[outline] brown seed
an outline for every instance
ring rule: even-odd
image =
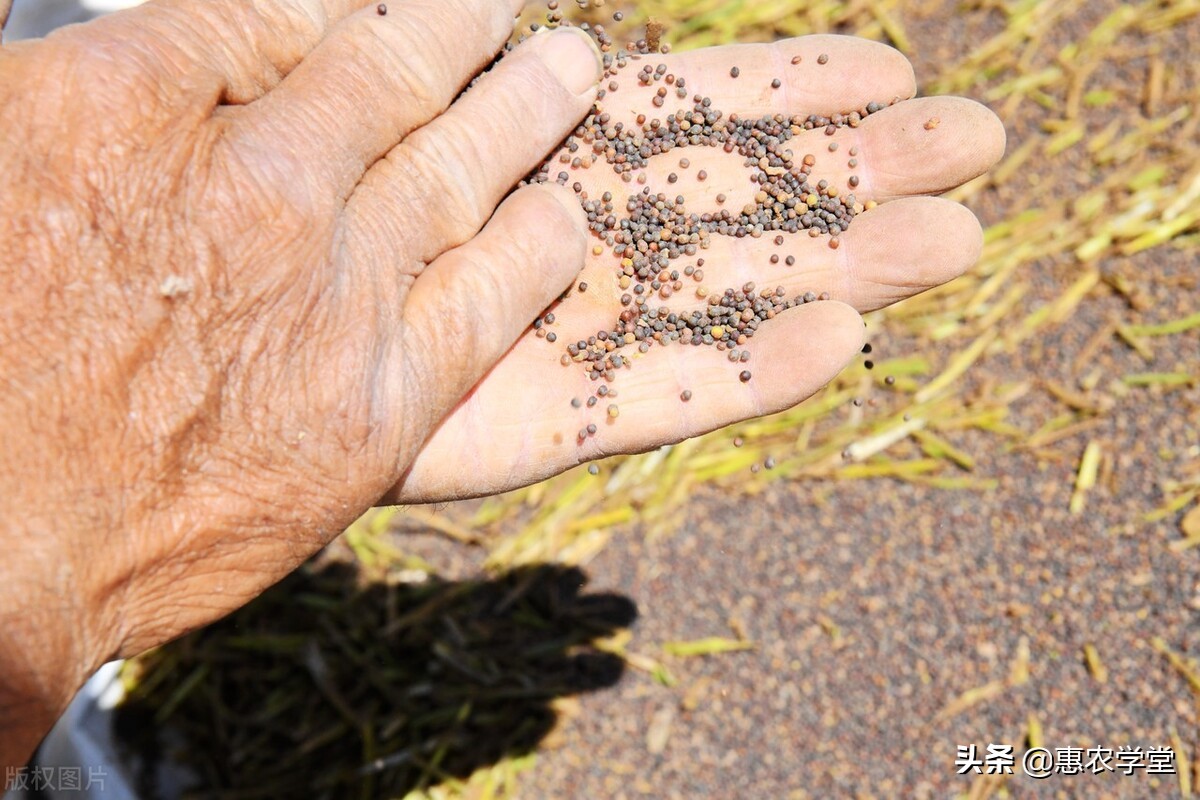
[[[826,54],[819,55],[817,60],[819,64],[823,65],[827,64],[829,60],[829,56]]]
[[[388,13],[388,9],[386,4],[381,3],[376,6],[377,15],[384,16]]]
[[[840,246],[840,238],[834,237],[830,239],[829,246],[832,249],[837,250]]]
[[[752,373],[748,370],[744,370],[739,376],[740,381],[744,383],[749,382],[752,377]]]
[[[691,390],[685,390],[680,394],[680,399],[684,402],[689,402],[693,396]]]
[[[889,386],[894,385],[896,381],[895,377],[891,376],[887,376],[885,379],[885,384]]]
[[[781,88],[782,84],[781,79],[775,78],[771,84],[772,88],[777,89]]]
[[[730,70],[730,74],[732,78],[738,78],[740,74],[740,69],[735,66]]]
[[[583,406],[583,402],[580,398],[576,397],[571,399],[571,404],[573,408],[578,409]]]
[[[791,60],[791,65],[799,65],[802,61],[802,56],[796,54]]]

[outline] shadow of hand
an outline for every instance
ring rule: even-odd
[[[136,662],[141,678],[117,714],[118,737],[145,760],[141,786],[145,797],[162,796],[152,782],[153,767],[164,758],[180,761],[196,772],[199,784],[188,794],[209,797],[284,797],[400,796],[530,751],[554,728],[554,699],[615,685],[623,672],[623,661],[596,648],[595,641],[633,623],[638,611],[629,599],[611,594],[581,594],[587,576],[577,569],[546,565],[523,568],[491,580],[390,585],[364,582],[357,568],[334,562],[323,567],[309,565],[224,621],[164,647]]]

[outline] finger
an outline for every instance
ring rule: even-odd
[[[6,26],[12,3],[11,0],[0,0],[0,41],[2,41],[3,28]]]
[[[438,258],[416,280],[406,300],[403,353],[413,372],[406,377],[422,388],[422,396],[428,398],[429,424],[435,424],[503,355],[535,318],[573,282],[583,265],[587,237],[586,218],[573,194],[557,186],[529,186],[518,191],[499,208],[485,229],[470,242]],[[408,397],[400,386],[394,397]]]
[[[842,128],[830,136],[814,131],[803,133],[799,146],[820,156],[820,169],[814,168],[814,175],[856,195],[860,200],[873,199],[881,203],[895,198],[944,193],[983,174],[1000,160],[1006,148],[1006,134],[1003,124],[993,112],[979,103],[960,97],[934,97],[916,99],[894,105],[868,117],[856,128]]]
[[[865,334],[861,318],[847,306],[827,301],[792,308],[762,328],[749,346],[751,362],[735,365],[714,348],[673,345],[653,348],[610,386],[618,391],[592,406],[573,407],[572,399],[593,396],[598,387],[575,366],[565,367],[526,352],[546,343],[524,338],[516,349],[438,429],[392,496],[398,502],[431,502],[492,493],[515,488],[511,475],[521,475],[523,484],[545,479],[581,463],[612,454],[640,452],[702,434],[745,419],[775,413],[795,405],[829,382],[860,351]],[[448,474],[443,467],[451,460],[462,465],[460,474]],[[542,365],[535,379],[524,373],[532,362]],[[597,433],[580,438],[579,431],[595,424]],[[749,382],[739,378],[744,369],[752,372]],[[618,416],[610,416],[609,405],[618,406]]]
[[[102,30],[122,39],[142,42],[157,71],[172,79],[161,83],[180,88],[189,103],[199,97],[211,104],[245,104],[257,99],[275,86],[305,58],[333,26],[353,12],[368,5],[369,0],[221,0],[200,3],[193,0],[162,0],[98,20],[90,35]]]
[[[911,98],[917,93],[913,67],[900,52],[889,46],[854,37],[830,35],[813,35],[764,44],[731,45],[662,56],[648,56],[640,63],[654,67],[665,64],[668,73],[685,80],[685,97],[680,98],[672,86],[661,109],[663,118],[681,108],[691,109],[694,95],[711,98],[713,108],[750,117],[768,114],[823,115],[860,109],[871,103]],[[616,120],[632,121],[640,114],[652,115],[654,95],[664,82],[641,86],[636,76],[640,67],[629,66],[615,79],[616,89],[606,84],[605,109]],[[776,78],[781,82],[778,90],[771,85]],[[736,66],[738,73],[736,79],[731,73]]]
[[[591,106],[601,68],[600,55],[589,37],[575,29],[565,29],[533,37],[507,57],[440,117],[411,135],[368,174],[354,194],[346,211],[350,216],[370,220],[374,247],[394,249],[425,261],[473,236],[487,219],[495,205],[573,129]],[[412,241],[413,219],[420,220],[420,238]]]
[[[389,5],[387,14],[380,17],[374,5],[341,21],[280,85],[238,116],[239,135],[253,149],[275,148],[320,171],[319,179],[347,197],[369,167],[413,131],[444,111],[478,71],[491,61],[512,32],[515,12],[522,0],[407,0]]]
[[[707,296],[752,282],[763,288],[783,287],[789,297],[828,292],[833,299],[849,304],[862,313],[882,308],[957,278],[977,262],[982,248],[982,229],[975,215],[962,205],[942,198],[923,197],[898,200],[859,215],[840,238],[840,248],[831,249],[828,237],[811,238],[805,234],[769,234],[759,238],[713,237],[709,247],[696,257],[680,259],[672,268],[682,273],[685,266],[702,261],[702,281],[681,273],[684,289],[651,305],[666,304],[679,314],[705,308]],[[606,259],[604,265],[580,278],[597,284],[597,291],[603,291],[604,276],[614,274],[613,262]],[[586,333],[572,330],[566,337],[569,341]]]

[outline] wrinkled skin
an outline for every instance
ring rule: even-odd
[[[419,502],[479,495],[524,485],[602,454],[643,450],[795,404],[832,378],[862,345],[861,310],[879,307],[953,278],[977,258],[980,229],[969,212],[943,200],[904,198],[945,190],[986,170],[1003,150],[1003,133],[993,116],[964,100],[902,102],[850,134],[863,151],[861,198],[884,203],[854,224],[837,254],[807,239],[788,243],[800,263],[791,274],[771,274],[767,240],[713,246],[707,284],[723,287],[747,281],[832,292],[835,301],[794,309],[768,325],[752,345],[756,380],[743,387],[719,353],[691,348],[658,348],[621,379],[622,417],[581,449],[573,439],[581,418],[568,401],[589,391],[582,373],[558,364],[562,345],[616,319],[610,255],[594,256],[575,195],[557,187],[510,188],[560,142],[591,106],[598,72],[595,50],[574,31],[535,36],[460,99],[459,92],[509,37],[518,0],[407,0],[382,17],[360,0],[167,0],[0,50],[0,517],[5,596],[0,615],[0,762],[21,764],[89,671],[111,657],[134,654],[220,617],[283,577],[372,505],[386,499]],[[757,51],[722,49],[662,58],[721,108],[743,112],[825,113],[915,91],[910,67],[894,50],[854,40],[812,36]],[[691,156],[711,176],[697,197],[747,192],[745,168],[715,152]],[[810,65],[825,51],[842,79],[816,83],[795,69],[780,93],[761,89],[795,51]],[[581,276],[595,288],[558,306],[558,348],[531,336],[527,323]],[[628,84],[606,100],[614,114],[652,113],[650,94]],[[579,176],[592,193],[623,189],[598,167]],[[686,409],[677,400],[684,386],[696,395]],[[932,115],[942,120],[935,132],[919,125]],[[655,163],[651,185],[672,169]],[[727,76],[741,60],[739,83]]]

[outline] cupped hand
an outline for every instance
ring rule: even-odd
[[[520,0],[406,0],[386,6],[354,0],[166,0],[0,49],[0,539],[5,599],[0,612],[0,761],[15,763],[91,669],[114,655],[135,653],[223,615],[275,582],[335,536],[399,480],[434,427],[578,273],[586,246],[585,217],[569,189],[529,186],[500,203],[582,118],[595,97],[600,54],[582,32],[562,31],[532,37],[459,97],[509,39]]]
[[[863,325],[858,313],[881,308],[955,278],[977,261],[982,242],[981,228],[970,210],[937,196],[987,171],[1003,154],[1006,133],[997,117],[976,102],[952,97],[915,99],[914,69],[898,51],[875,42],[836,36],[812,36],[769,44],[730,46],[680,54],[647,56],[606,85],[603,111],[632,130],[640,114],[651,120],[691,107],[693,94],[712,99],[711,108],[749,118],[771,115],[830,117],[875,103],[893,104],[853,127],[804,131],[786,144],[797,156],[814,155],[813,177],[879,206],[857,217],[832,250],[828,237],[811,238],[806,232],[748,238],[713,236],[711,246],[671,266],[681,272],[703,259],[703,282],[684,277],[684,291],[651,303],[687,313],[705,308],[698,287],[718,293],[753,281],[759,289],[783,286],[789,296],[828,293],[834,302],[799,305],[767,323],[745,347],[752,361],[735,365],[713,348],[675,344],[652,348],[643,355],[631,347],[632,361],[611,383],[593,381],[582,365],[561,363],[566,345],[612,329],[622,310],[618,257],[595,236],[590,239],[586,266],[574,290],[554,308],[554,344],[531,328],[437,430],[391,496],[402,502],[441,500],[493,493],[523,486],[601,456],[642,451],[796,405],[833,378],[862,347]],[[649,159],[645,188],[673,199],[681,195],[688,213],[714,213],[723,208],[742,209],[757,193],[756,173],[741,155],[703,145],[678,148]],[[552,179],[563,171],[593,201],[610,192],[617,215],[644,186],[625,182],[602,160],[584,169],[568,165],[586,149],[550,161]],[[660,66],[687,83],[687,99],[678,101],[672,89],[663,107],[653,102],[661,83],[643,86],[635,78],[642,65]],[[601,386],[614,392],[587,406]],[[752,380],[740,380],[747,366]],[[595,434],[579,435],[595,424]]]

